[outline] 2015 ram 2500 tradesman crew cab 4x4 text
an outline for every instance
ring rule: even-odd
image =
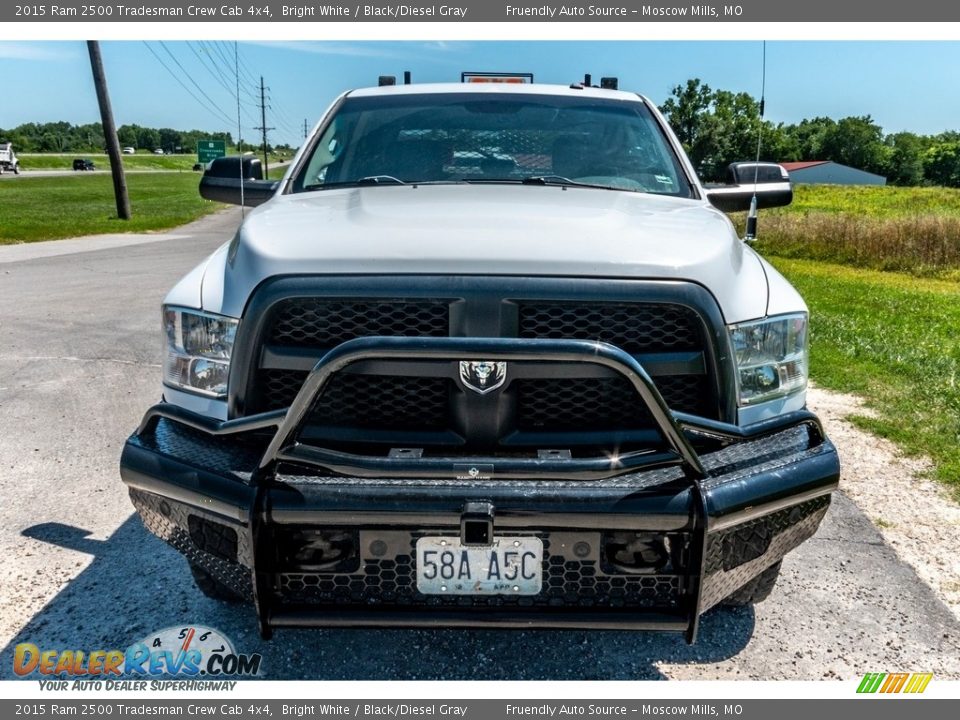
[[[747,604],[771,592],[783,555],[816,532],[840,473],[836,452],[805,404],[808,363],[808,311],[788,282],[739,238],[723,210],[745,209],[755,191],[760,207],[790,202],[789,181],[705,188],[653,103],[610,86],[474,83],[388,86],[347,92],[334,101],[280,182],[263,181],[250,158],[224,158],[212,164],[200,184],[205,197],[255,205],[234,237],[176,285],[164,301],[164,400],[149,410],[123,450],[122,475],[146,527],[186,555],[197,584],[209,596],[253,601],[262,633],[294,626],[564,626],[673,630],[695,639],[699,615],[717,603]]]

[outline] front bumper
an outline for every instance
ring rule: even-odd
[[[457,626],[630,628],[681,631],[693,642],[700,615],[757,576],[814,533],[825,513],[839,477],[838,456],[813,415],[803,411],[742,428],[669,412],[643,368],[615,347],[577,341],[372,338],[344,343],[320,361],[289,410],[219,423],[165,404],[154,406],[124,448],[120,471],[146,527],[254,605],[264,637],[275,628],[301,626]],[[330,375],[373,354],[379,357],[481,357],[514,362],[543,361],[602,363],[629,378],[661,429],[662,447],[620,458],[435,458],[362,456],[310,446],[298,437],[306,412]],[[415,543],[420,536],[462,536],[465,520],[478,505],[487,509],[494,536],[537,535],[544,545],[542,590],[535,596],[427,596],[417,591]],[[623,543],[640,536],[653,556],[636,562],[624,561]],[[328,549],[332,538],[340,549],[318,558],[302,551],[318,543]],[[475,478],[463,473],[466,467],[482,468]]]

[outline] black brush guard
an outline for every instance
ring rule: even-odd
[[[195,552],[194,526],[186,540],[186,511],[231,524],[239,533],[241,571],[231,570],[235,587],[246,586],[243,567],[250,567],[251,592],[264,638],[276,627],[333,626],[408,626],[583,627],[682,631],[693,643],[701,614],[749,581],[815,532],[839,479],[839,460],[815,415],[801,410],[742,427],[670,411],[638,360],[610,344],[577,340],[367,337],[346,342],[327,353],[313,368],[289,409],[220,422],[164,402],[151,408],[124,449],[120,471],[147,526],[193,560],[211,555]],[[499,533],[515,528],[601,526],[689,531],[692,539],[683,606],[676,613],[613,607],[589,614],[566,608],[503,609],[344,607],[323,613],[277,603],[272,588],[276,557],[269,546],[273,527],[323,520],[342,524],[362,522],[383,528],[448,515],[454,503],[464,507],[477,499],[492,507],[517,506],[496,520]],[[513,363],[593,364],[626,377],[646,407],[662,440],[659,447],[590,457],[517,457],[372,455],[310,445],[299,439],[314,404],[333,375],[371,358],[380,361],[458,361],[468,359]],[[483,468],[485,483],[458,483],[466,468]],[[318,474],[318,481],[290,488],[285,479]],[[265,448],[243,441],[276,428]],[[184,435],[177,444],[160,442],[160,436]],[[702,458],[694,448],[695,443],[711,447]]]

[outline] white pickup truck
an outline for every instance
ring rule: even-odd
[[[592,627],[679,631],[693,642],[702,612],[715,605],[756,603],[771,593],[783,556],[816,532],[839,478],[838,454],[805,404],[808,364],[808,308],[787,281],[739,237],[724,211],[787,204],[793,195],[785,173],[749,177],[724,187],[705,188],[655,104],[605,79],[601,87],[505,82],[384,86],[350,91],[335,99],[280,181],[264,181],[253,158],[224,158],[211,163],[199,188],[206,198],[255,206],[232,239],[181,280],[165,299],[163,395],[125,445],[120,470],[145,525],[185,555],[199,589],[213,597],[253,602],[263,637],[283,627],[374,626]]]
[[[12,143],[9,142],[5,143],[0,143],[0,174],[11,171],[15,174],[20,174],[20,168],[19,161],[15,154]]]

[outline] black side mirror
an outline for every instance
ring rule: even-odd
[[[226,203],[253,207],[262,204],[271,198],[279,185],[279,181],[263,180],[263,172],[260,160],[251,156],[233,156],[215,159],[206,170],[201,180],[199,188],[200,195],[206,199]]]
[[[707,199],[712,205],[725,212],[748,211],[750,207],[752,198],[756,195],[758,209],[787,206],[792,202],[793,194],[788,172],[776,163],[738,162],[729,165],[727,169],[726,185],[706,185]]]

